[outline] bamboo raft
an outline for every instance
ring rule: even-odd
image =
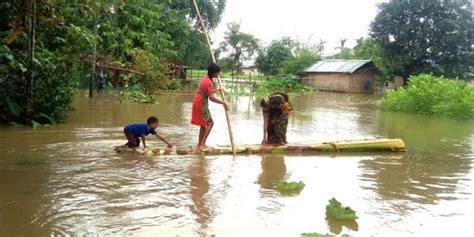
[[[329,142],[309,144],[290,144],[278,146],[268,145],[249,145],[237,146],[235,149],[237,154],[243,154],[247,155],[254,154],[311,154],[323,152],[401,152],[405,152],[406,150],[404,142],[400,139],[369,139],[365,140],[357,140],[347,141]],[[204,151],[192,147],[184,148],[155,148],[144,150],[140,148],[135,149],[118,147],[114,149],[120,153],[125,152],[129,152],[153,155],[191,155],[195,154],[214,155],[223,155],[232,154],[232,147],[217,147],[213,149]]]

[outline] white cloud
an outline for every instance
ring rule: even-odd
[[[320,39],[326,42],[325,47],[325,54],[329,54],[333,52],[335,47],[339,46],[339,40],[344,38],[348,40],[346,44],[349,47],[354,46],[356,38],[367,37],[371,21],[375,18],[377,11],[376,4],[384,1],[382,0],[227,0],[227,5],[221,22],[217,29],[210,35],[215,43],[222,42],[227,22],[237,21],[241,21],[241,31],[252,34],[267,44],[272,40],[278,39],[284,36],[289,36],[305,41],[309,40],[314,43],[318,43]]]

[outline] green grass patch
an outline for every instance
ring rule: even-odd
[[[452,79],[446,79],[442,77],[438,77],[428,74],[422,74],[409,77],[408,86],[389,93],[380,101],[380,105],[383,109],[387,109],[396,111],[413,113],[464,120],[470,120],[474,119],[474,89],[468,87],[464,81]]]

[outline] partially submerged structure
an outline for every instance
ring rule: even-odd
[[[371,60],[351,60],[329,59],[327,60],[322,60],[317,62],[300,73],[300,77],[301,83],[312,86],[319,90],[326,91],[346,92],[365,93],[373,93],[375,90],[375,78],[379,71]]]

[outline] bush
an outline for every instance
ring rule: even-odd
[[[42,122],[61,122],[65,120],[69,111],[70,111],[74,93],[75,83],[70,71],[61,58],[57,54],[41,48],[37,50],[35,60],[35,68],[33,72],[33,110],[32,119]],[[1,122],[23,122],[26,109],[25,93],[26,83],[25,77],[26,73],[26,52],[18,50],[11,50],[8,46],[4,45],[0,47],[0,61],[6,62],[0,68],[0,74],[4,76],[0,80],[0,102]]]
[[[181,89],[181,81],[177,79],[169,79],[159,85],[159,88],[163,90],[177,90]]]
[[[456,80],[448,80],[444,78],[435,76],[428,74],[419,74],[421,75],[409,77],[408,87],[389,93],[386,97],[381,100],[380,104],[382,108],[388,109],[396,111],[407,112],[458,119],[474,119],[474,90],[468,87],[464,81]]]
[[[151,104],[157,103],[156,99],[154,98],[153,94],[146,94],[144,90],[140,85],[136,85],[127,89],[126,93],[125,91],[126,99],[128,100],[140,103],[153,103]]]
[[[256,94],[265,94],[272,93],[276,91],[303,93],[306,92],[312,92],[314,88],[302,84],[298,81],[296,76],[292,75],[285,75],[287,76],[276,77],[263,81],[262,84],[257,85],[256,90]]]

